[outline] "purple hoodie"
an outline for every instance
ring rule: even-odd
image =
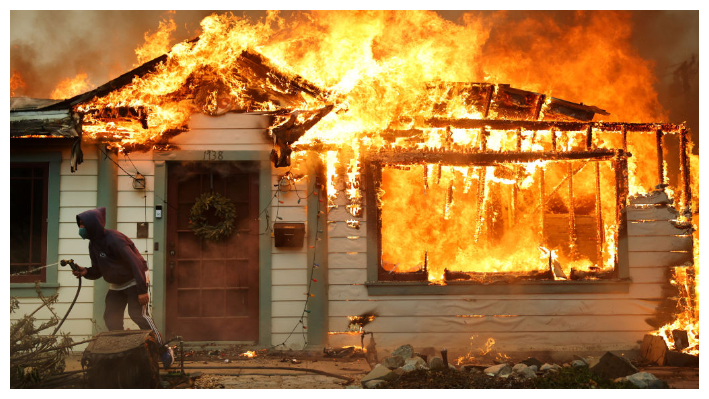
[[[89,240],[89,253],[92,265],[87,271],[85,278],[93,280],[103,277],[107,282],[115,284],[124,284],[132,279],[136,279],[138,294],[144,294],[148,292],[146,274],[148,270],[147,263],[130,239],[119,231],[109,229],[105,229],[105,207],[88,210],[77,215],[77,226],[80,220],[86,229]]]

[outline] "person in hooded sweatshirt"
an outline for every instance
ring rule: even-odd
[[[148,312],[149,297],[148,290],[148,269],[146,260],[142,257],[132,241],[118,230],[105,229],[105,207],[84,211],[76,216],[80,236],[84,239],[89,239],[89,253],[92,266],[88,268],[78,266],[73,274],[78,277],[84,277],[90,280],[95,280],[103,277],[105,281],[109,283],[109,289],[105,299],[104,321],[109,330],[123,330],[123,323],[124,313],[127,305],[130,318],[143,330],[151,330],[155,333],[160,349],[160,358],[165,368],[169,367],[175,357],[171,348],[163,343],[162,338]]]

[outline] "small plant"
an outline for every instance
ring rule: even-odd
[[[55,335],[53,329],[60,321],[52,307],[57,301],[58,293],[46,298],[41,292],[38,282],[35,287],[38,296],[42,303],[31,313],[12,322],[10,328],[10,388],[30,388],[37,387],[48,377],[63,372],[65,367],[65,358],[74,344],[68,333]],[[35,315],[41,310],[46,308],[53,316],[36,326],[36,321]],[[10,312],[14,313],[20,306],[19,300],[14,297],[10,297]]]

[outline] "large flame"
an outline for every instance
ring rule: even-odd
[[[16,96],[15,95],[15,91],[19,89],[23,89],[27,87],[26,83],[18,71],[13,70],[10,80],[11,96],[12,97]]]
[[[687,332],[689,346],[681,349],[681,352],[695,355],[699,355],[699,302],[700,298],[699,279],[699,222],[698,218],[699,190],[699,164],[698,155],[689,155],[692,192],[695,196],[693,202],[694,213],[697,219],[693,221],[694,232],[693,237],[693,262],[691,266],[680,266],[674,268],[671,283],[679,292],[677,305],[679,310],[672,321],[653,332],[654,335],[662,336],[669,348],[676,348],[673,334],[673,330],[682,330]]]
[[[167,20],[163,20],[159,22],[159,27],[155,33],[147,32],[144,34],[145,43],[135,50],[137,58],[137,65],[139,65],[149,61],[168,52],[172,45],[172,34],[176,29],[176,25],[173,17],[176,11],[171,11]]]
[[[85,72],[79,72],[75,77],[63,79],[56,87],[50,95],[50,98],[55,99],[66,99],[85,92],[94,87],[88,79],[88,74]]]

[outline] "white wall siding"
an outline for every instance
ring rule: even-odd
[[[666,270],[691,258],[691,246],[686,254],[671,252],[686,247],[686,239],[671,236],[677,231],[667,227],[670,213],[654,210],[654,225],[629,226],[631,284],[628,293],[609,293],[485,295],[404,295],[370,296],[365,285],[367,278],[366,219],[362,216],[359,230],[348,227],[345,220],[354,218],[341,206],[330,210],[328,217],[329,248],[329,328],[331,332],[344,332],[350,323],[347,317],[374,311],[379,316],[364,329],[374,333],[378,349],[389,350],[406,343],[419,347],[447,348],[460,355],[483,348],[488,338],[496,340],[494,351],[569,350],[591,351],[598,350],[624,350],[637,348],[645,333],[654,330],[645,320],[654,317],[658,304],[663,300],[662,287],[668,283]],[[360,345],[360,335],[334,334],[330,336],[329,346]],[[645,208],[630,206],[628,212],[629,220],[647,219]],[[346,193],[339,192],[338,203]]]
[[[118,174],[117,189],[117,230],[124,234],[133,241],[136,247],[148,264],[150,281],[152,281],[154,268],[153,255],[154,192],[154,170],[155,170],[152,152],[134,152],[127,155],[113,155],[119,166],[117,170]],[[146,178],[146,189],[133,189],[133,176],[139,173]],[[148,238],[137,238],[137,223],[148,223]],[[127,309],[124,313],[124,328],[135,330],[140,328],[130,319]],[[150,306],[165,306],[155,302],[152,296]]]
[[[304,342],[302,327],[299,323],[305,304],[307,296],[310,267],[308,263],[308,247],[309,239],[307,217],[307,197],[309,189],[312,185],[310,176],[295,183],[295,189],[290,191],[279,191],[278,183],[288,168],[276,168],[271,166],[271,185],[273,200],[270,207],[270,219],[272,224],[277,222],[305,224],[305,236],[303,248],[275,248],[275,238],[271,239],[272,255],[271,259],[272,291],[272,329],[271,342],[273,346],[286,342],[282,348],[302,349]],[[306,327],[308,323],[306,314],[303,320]],[[293,331],[292,335],[288,336]]]
[[[75,216],[79,213],[96,207],[97,197],[98,150],[92,145],[83,145],[84,162],[78,166],[78,170],[72,174],[70,167],[70,149],[63,150],[60,171],[58,259],[47,259],[48,264],[55,263],[62,259],[73,259],[77,264],[87,267],[91,266],[88,254],[88,242],[79,237]],[[94,333],[92,320],[93,316],[93,281],[83,279],[81,291],[69,316],[62,326],[60,332],[69,333],[76,343],[91,337]],[[60,286],[58,290],[58,301],[53,308],[59,318],[63,318],[70,306],[78,286],[78,280],[72,275],[70,267],[52,266],[58,268],[57,280]],[[15,320],[34,311],[42,303],[38,297],[20,298],[21,306],[15,313],[11,314],[11,320]],[[52,315],[46,308],[35,314],[37,320],[36,325],[48,320]],[[80,345],[74,350],[82,350],[86,345]]]

